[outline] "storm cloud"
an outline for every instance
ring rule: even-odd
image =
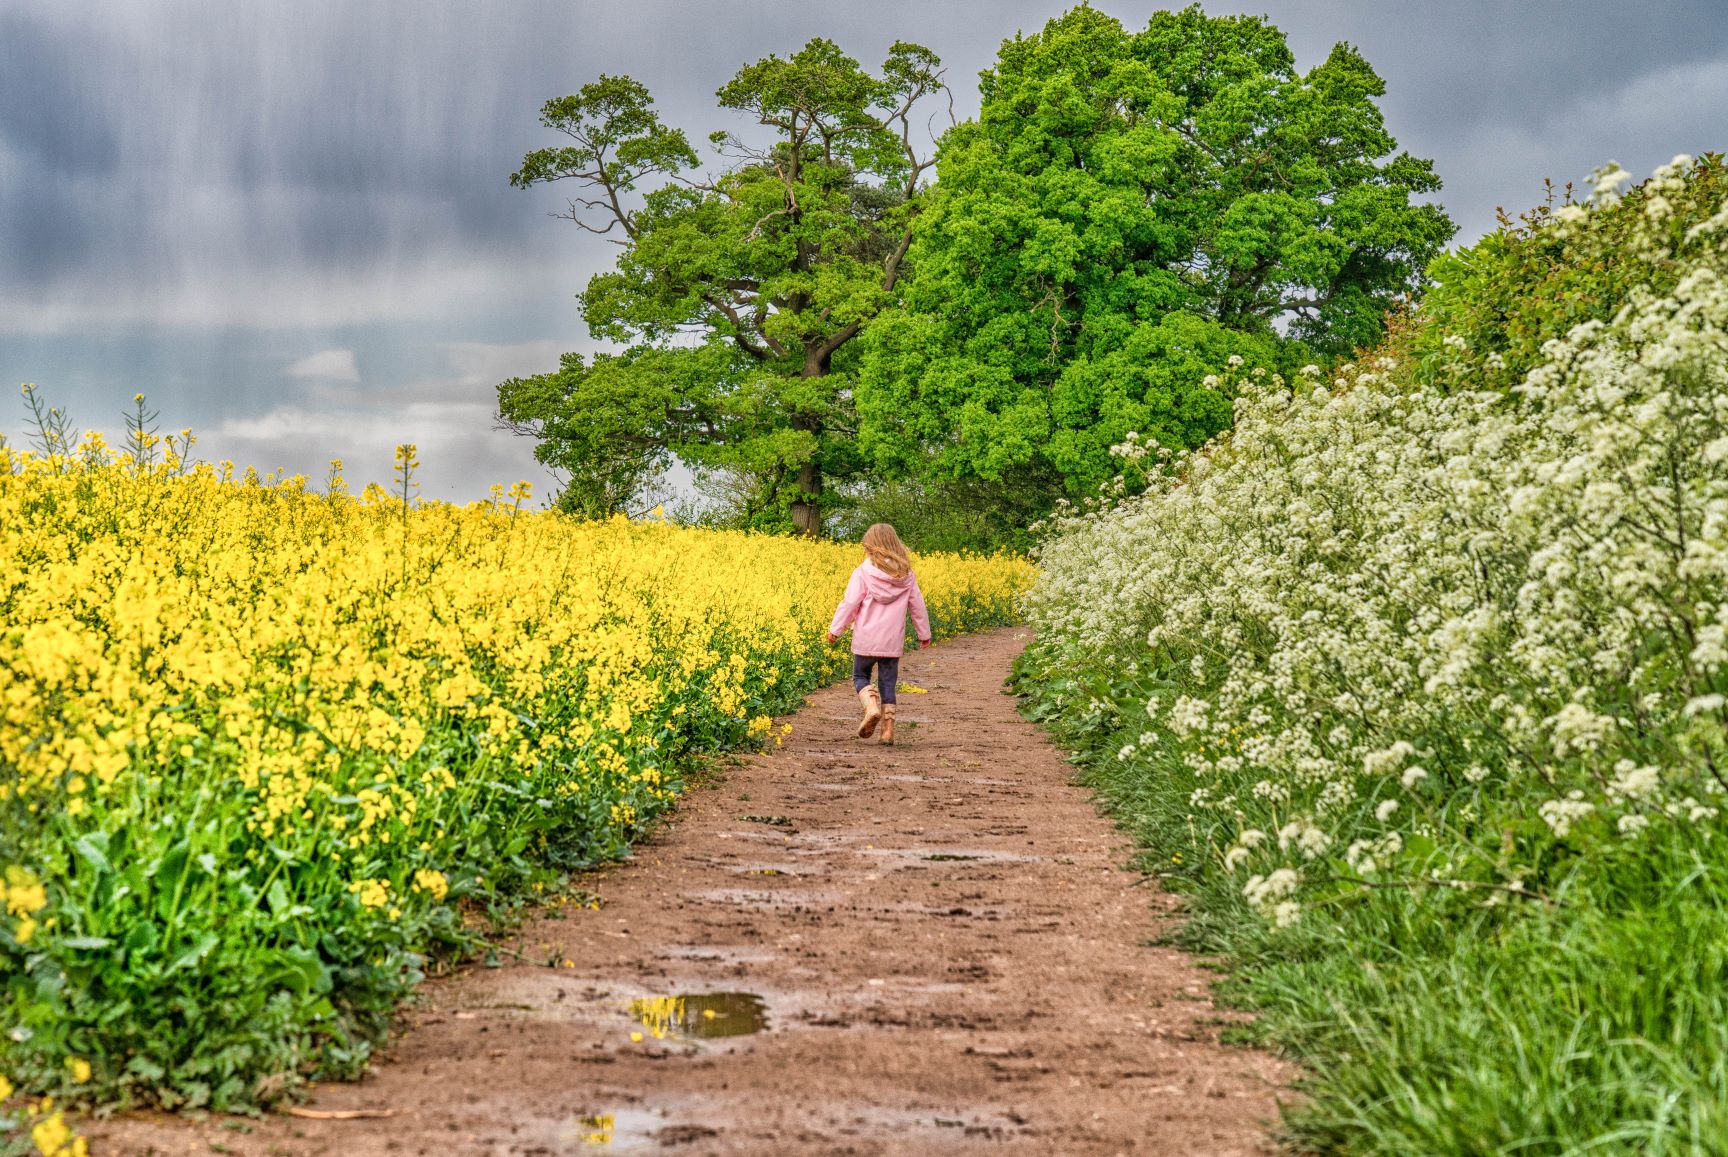
[[[87,424],[107,428],[135,389],[147,392],[170,428],[196,426],[206,454],[321,476],[327,458],[347,458],[356,481],[387,474],[394,442],[420,442],[428,495],[465,499],[522,476],[544,483],[524,442],[489,430],[496,381],[552,367],[560,350],[592,348],[572,297],[614,249],[548,215],[564,203],[557,189],[513,190],[506,179],[526,151],[546,142],[537,107],[604,72],[636,75],[695,141],[733,122],[713,108],[713,93],[742,63],[825,34],[870,64],[902,37],[927,44],[945,58],[959,116],[976,109],[975,78],[1004,38],[1037,28],[1068,5],[1034,0],[701,3],[684,0],[415,1],[0,0],[0,372],[33,383]],[[1342,40],[1359,46],[1389,84],[1383,107],[1401,146],[1436,161],[1464,242],[1492,227],[1497,206],[1516,211],[1541,199],[1543,178],[1575,182],[1611,158],[1642,174],[1677,153],[1721,149],[1728,98],[1728,7],[1714,0],[1373,3],[1368,0],[1267,0],[1259,4],[1207,3],[1208,11],[1263,11],[1285,30],[1304,67]],[[1097,6],[1138,27],[1155,7],[1107,1]],[[0,408],[0,429],[17,436],[20,413]]]

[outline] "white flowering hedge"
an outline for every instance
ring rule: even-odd
[[[1059,521],[1040,554],[1043,576],[1030,608],[1039,641],[1024,671],[1030,688],[1067,687],[1054,701],[1065,714],[1113,732],[1143,728],[1115,757],[1175,767],[1192,779],[1187,830],[1208,833],[1211,869],[1233,875],[1246,904],[1280,927],[1367,888],[1408,888],[1443,904],[1554,904],[1579,854],[1613,855],[1657,826],[1703,842],[1719,830],[1728,774],[1728,212],[1677,232],[1666,193],[1685,190],[1684,157],[1645,185],[1630,258],[1672,271],[1672,293],[1634,289],[1612,320],[1581,325],[1543,347],[1543,361],[1510,392],[1474,390],[1455,373],[1412,375],[1392,357],[1345,366],[1330,380],[1311,367],[1293,381],[1236,367],[1236,427],[1226,438],[1153,478],[1145,495]],[[1546,228],[1581,232],[1614,201],[1618,177],[1610,176],[1591,205],[1561,208]],[[1124,688],[1145,696],[1140,725],[1123,715]],[[1467,370],[1472,352],[1454,338],[1445,353]],[[1117,449],[1135,467],[1144,451],[1132,442]],[[1085,691],[1072,672],[1099,676]]]

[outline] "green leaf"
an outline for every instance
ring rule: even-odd
[[[135,924],[127,933],[123,939],[122,946],[130,956],[146,956],[153,952],[158,942],[158,932],[155,924],[147,921]]]
[[[126,1065],[126,1071],[151,1083],[161,1082],[166,1075],[166,1069],[159,1063],[143,1055],[138,1055],[131,1058]]]
[[[198,935],[192,945],[173,958],[163,972],[165,977],[183,969],[191,968],[204,959],[221,941],[214,932],[203,932]]]
[[[108,840],[106,833],[93,832],[82,836],[73,841],[72,846],[76,854],[100,875],[105,875],[113,872],[113,867],[107,856]]]
[[[190,844],[184,841],[169,848],[157,864],[153,873],[153,882],[156,894],[156,912],[165,923],[171,919],[178,905],[178,893],[187,870],[190,856]]]
[[[113,945],[114,941],[110,938],[98,936],[77,936],[60,939],[59,944],[67,948],[89,950],[106,948]]]

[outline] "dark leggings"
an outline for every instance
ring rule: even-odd
[[[884,704],[896,704],[896,689],[899,661],[899,657],[881,657],[854,655],[853,678],[855,691],[862,691],[871,684],[872,667],[876,668],[879,683],[881,700]]]

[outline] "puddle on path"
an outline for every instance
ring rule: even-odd
[[[616,1138],[616,1115],[608,1113],[583,1116],[575,1118],[566,1128],[566,1136],[587,1146],[610,1145]]]
[[[649,997],[631,1001],[627,1010],[655,1040],[697,1040],[754,1034],[768,1028],[767,1004],[759,994],[745,992],[714,992]]]
[[[641,1110],[623,1109],[610,1112],[574,1116],[566,1118],[552,1127],[549,1139],[553,1142],[550,1151],[562,1154],[604,1153],[621,1156],[661,1151],[655,1134],[667,1124],[660,1116]]]

